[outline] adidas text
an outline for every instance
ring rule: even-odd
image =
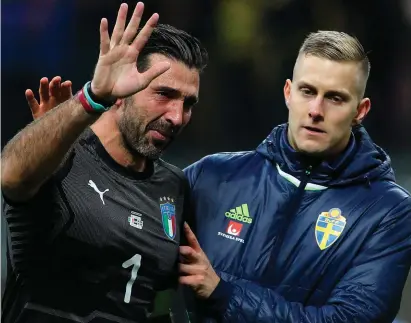
[[[225,216],[231,219],[239,221],[244,223],[251,224],[252,222],[252,217],[250,217],[249,212],[248,206],[247,204],[243,204],[241,205],[231,209],[227,212],[225,212]]]
[[[236,220],[241,222],[248,223],[248,224],[252,223],[252,218],[244,216],[240,214],[231,213],[226,211],[225,216],[234,220]]]

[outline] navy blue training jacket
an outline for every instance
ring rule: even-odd
[[[221,280],[216,289],[207,301],[198,303],[203,322],[291,322],[306,323],[319,322],[392,322],[399,308],[402,291],[411,265],[411,199],[409,193],[396,184],[389,157],[383,150],[374,144],[362,126],[354,129],[349,145],[340,158],[330,163],[311,160],[291,148],[286,137],[287,124],[275,128],[255,151],[216,154],[207,156],[185,169],[192,191],[192,205],[195,216],[192,226],[203,249]]]

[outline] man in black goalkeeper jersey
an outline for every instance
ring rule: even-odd
[[[173,287],[177,282],[177,261],[183,215],[187,201],[188,190],[182,171],[158,158],[189,121],[193,106],[198,100],[200,71],[206,66],[207,54],[197,39],[182,31],[166,25],[157,25],[158,15],[154,13],[137,35],[137,31],[143,12],[143,3],[138,3],[126,28],[127,4],[121,4],[111,39],[108,34],[108,22],[103,18],[100,25],[100,54],[92,81],[88,83],[74,96],[26,127],[9,142],[2,153],[2,191],[6,202],[5,211],[9,233],[8,249],[9,269],[3,303],[2,322],[144,322],[151,313],[156,292]],[[60,86],[58,81],[51,86]]]

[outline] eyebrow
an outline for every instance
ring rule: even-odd
[[[331,91],[327,91],[326,94],[328,96],[339,96],[347,100],[351,99],[352,97],[348,92],[341,90],[329,90]],[[317,88],[307,82],[303,81],[297,83],[299,89],[300,88],[306,87],[315,90],[317,90]]]
[[[179,96],[182,94],[181,91],[178,90],[174,88],[166,86],[157,86],[159,87],[155,87],[154,90],[160,92],[166,92],[172,94],[172,96]],[[199,98],[195,95],[188,95],[190,96],[185,96],[184,102],[187,104],[192,105],[194,105],[198,103],[199,102]]]

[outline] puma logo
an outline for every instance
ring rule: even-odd
[[[109,189],[103,190],[105,191],[100,191],[96,185],[92,180],[89,180],[88,185],[89,186],[91,187],[98,193],[103,204],[104,206],[105,204],[103,197],[103,194],[109,191]]]

